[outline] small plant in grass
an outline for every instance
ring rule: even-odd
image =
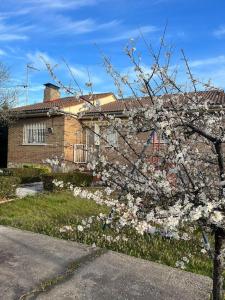
[[[73,171],[75,172],[61,173],[54,173],[47,175],[43,175],[42,178],[45,190],[50,192],[57,191],[65,189],[69,189],[70,186],[87,187],[91,185],[93,180],[93,176],[92,175],[88,173],[77,172]]]
[[[75,224],[65,225],[58,228],[58,233],[62,238],[67,239],[74,240],[96,246],[105,248],[137,257],[147,259],[166,264],[173,267],[176,267],[190,271],[194,271],[200,274],[207,275],[211,274],[212,265],[209,258],[206,254],[201,253],[200,239],[198,235],[188,240],[179,240],[163,236],[159,233],[151,234],[146,233],[142,235],[132,228],[126,227],[118,231],[118,227],[111,226],[104,229],[101,217],[92,216],[91,218],[87,218]],[[190,252],[188,256],[186,252]]]
[[[14,177],[10,176],[8,177],[4,176],[0,176],[0,199],[8,198],[12,198],[15,197],[16,192],[16,188],[19,186],[20,180],[18,177]]]

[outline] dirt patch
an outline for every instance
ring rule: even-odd
[[[0,198],[0,204],[1,204],[5,203],[14,201],[17,199],[12,199]]]

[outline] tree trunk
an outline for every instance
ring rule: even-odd
[[[224,234],[218,228],[215,232],[215,249],[213,265],[213,300],[223,300],[223,280],[224,262],[223,255],[225,254],[223,253],[224,247]]]

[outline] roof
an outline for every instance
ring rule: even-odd
[[[95,100],[103,98],[110,95],[114,95],[111,93],[100,93],[102,94],[85,95],[78,97],[66,97],[49,101],[39,103],[35,103],[35,104],[18,107],[13,109],[13,111],[18,112],[24,112],[24,113],[28,112],[32,112],[34,113],[40,111],[47,111],[52,108],[55,107],[62,108],[77,105],[85,102],[85,99],[89,101],[91,100]]]
[[[23,113],[26,115],[31,113],[34,114],[42,112],[46,112],[50,109],[56,107],[61,108],[73,106],[83,103],[85,103],[85,99],[89,100],[87,101],[100,99],[113,94],[114,93],[99,93],[101,94],[85,95],[81,96],[77,98],[75,97],[67,97],[54,100],[53,101],[43,102],[25,106],[15,108],[14,111],[19,113]],[[140,102],[144,105],[151,105],[150,97],[139,97],[138,100],[131,97],[128,98],[120,99],[101,106],[101,112],[115,114],[123,114],[123,110],[128,110],[135,107],[140,107]],[[221,106],[225,107],[225,95],[224,91],[214,90],[210,90],[212,91],[197,92],[198,96],[201,96],[202,100],[208,100],[212,105]],[[81,118],[87,118],[95,115],[96,117],[100,114],[98,109],[92,109],[81,115]],[[175,96],[175,94],[166,95],[158,96],[169,100],[171,96]],[[188,98],[193,97],[197,95],[193,92],[185,94]],[[185,100],[185,96],[180,94],[179,96],[181,100]]]
[[[100,112],[109,113],[117,113],[115,114],[121,113],[125,110],[128,110],[135,107],[140,107],[140,103],[145,106],[147,105],[151,105],[151,101],[150,97],[141,97],[137,99],[130,97],[128,98],[120,99],[117,101],[106,104],[101,106],[101,108]],[[209,100],[210,104],[213,105],[220,105],[224,107],[225,107],[225,95],[224,91],[214,90],[210,91],[203,91],[197,92],[197,96],[200,96],[203,101],[205,100]],[[92,115],[96,114],[100,111],[96,109],[93,109],[83,114],[83,118]],[[165,100],[169,99],[176,94],[166,94],[168,95],[157,96],[160,97],[165,98]],[[196,95],[194,92],[186,93],[186,97],[190,98]],[[177,94],[177,95],[181,98],[181,101],[185,99],[185,95]]]

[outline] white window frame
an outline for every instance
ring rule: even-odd
[[[110,127],[106,129],[106,147],[118,147],[118,134],[116,130]]]
[[[74,163],[87,163],[88,161],[88,146],[85,144],[74,144]]]
[[[23,145],[45,145],[46,143],[46,123],[44,122],[36,122],[38,123],[34,123],[24,124],[23,131]]]
[[[100,144],[100,128],[99,124],[95,123],[94,126],[94,134],[95,132],[94,137],[94,142],[95,146],[99,146]]]

